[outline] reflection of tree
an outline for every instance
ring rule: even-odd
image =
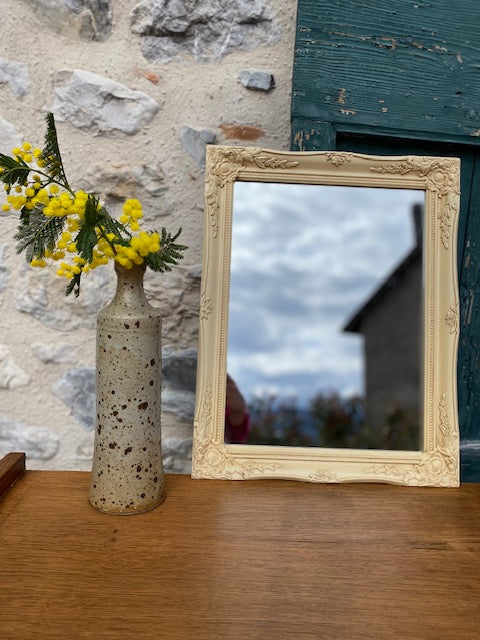
[[[341,398],[336,392],[326,394],[318,393],[312,400],[310,404],[310,414],[313,426],[319,434],[323,446],[332,447],[354,447],[358,437],[358,433],[364,423],[365,410],[363,398],[356,396],[346,399]]]
[[[382,448],[388,449],[405,450],[417,450],[421,448],[421,435],[418,412],[414,410],[397,406],[393,406],[386,411],[385,420],[382,429],[382,436],[383,440],[386,444]]]
[[[254,398],[249,405],[251,424],[248,444],[262,444],[292,446],[313,446],[317,443],[308,433],[307,416],[297,406],[296,399],[289,399],[277,400],[275,396],[270,395]]]
[[[420,432],[417,412],[397,406],[385,408],[384,417],[379,427],[366,423],[365,399],[358,396],[343,398],[336,392],[331,393],[317,393],[310,402],[308,409],[299,408],[295,399],[279,399],[274,396],[257,397],[250,403],[251,429],[248,444],[263,444],[293,446],[319,446],[337,448],[400,450],[418,450],[420,446]]]
[[[311,402],[310,409],[312,423],[318,431],[323,446],[370,449],[399,450],[419,450],[419,429],[417,412],[397,406],[393,406],[386,408],[379,427],[366,421],[365,399],[358,396],[354,396],[346,399],[335,393],[325,394],[318,393]]]

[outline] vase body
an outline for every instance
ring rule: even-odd
[[[165,490],[161,445],[161,320],[160,311],[149,304],[145,296],[143,286],[144,266],[135,266],[129,270],[115,263],[117,287],[113,301],[98,314],[96,344],[96,425],[93,461],[89,495],[90,503],[101,512],[116,514],[130,514],[144,512],[154,508],[165,499]]]

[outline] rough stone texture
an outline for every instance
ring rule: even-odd
[[[267,10],[266,3],[261,0],[205,0],[201,2],[194,0],[145,0],[135,6],[131,13],[131,26],[132,32],[141,36],[142,52],[146,59],[157,62],[167,62],[175,57],[187,54],[196,60],[204,62],[217,60],[236,50],[251,50],[261,45],[274,43],[280,38],[280,31]]]
[[[181,351],[175,351],[170,347],[163,348],[162,361],[163,378],[162,389],[162,407],[163,411],[172,413],[185,422],[193,423],[193,419],[195,404],[197,350],[192,348]]]
[[[67,21],[71,22],[73,18],[79,16],[74,22],[81,39],[103,41],[110,35],[112,28],[112,12],[110,0],[23,0],[28,2],[37,9],[38,13],[49,26],[60,31]]]
[[[181,420],[192,423],[195,403],[195,393],[197,350],[193,348],[179,351],[167,346],[162,349],[162,413],[171,413]],[[72,416],[86,429],[90,431],[94,429],[95,423],[95,369],[91,367],[78,367],[68,371],[57,380],[53,386],[53,393],[62,400],[69,409]],[[184,472],[191,460],[191,438],[163,437],[162,442],[165,468],[170,471]],[[89,441],[83,450],[83,455],[87,456],[91,451],[91,445]]]
[[[0,412],[0,457],[12,451],[21,451],[26,453],[27,461],[31,458],[45,461],[54,457],[59,448],[59,439],[57,435],[49,429],[41,427],[25,425],[10,419],[5,415]]]
[[[165,175],[159,163],[151,165],[144,163],[137,165],[133,165],[127,162],[113,162],[106,164],[96,164],[88,169],[83,184],[83,188],[94,192],[103,198],[111,200],[113,203],[133,197],[139,198],[145,192],[154,197],[162,196],[168,188],[165,182]]]
[[[181,241],[189,247],[181,264],[170,273],[145,275],[146,291],[151,303],[161,308],[165,364],[162,424],[166,470],[189,473],[194,397],[193,379],[196,366],[188,351],[197,347],[202,251],[204,182],[202,165],[205,143],[199,134],[206,129],[219,140],[285,150],[289,148],[290,95],[296,0],[206,0],[182,3],[177,1],[145,3],[138,0],[97,1],[93,0],[2,0],[2,58],[28,68],[32,88],[20,97],[5,83],[0,85],[0,151],[8,153],[26,139],[36,146],[43,146],[45,113],[55,102],[68,117],[56,115],[59,140],[68,177],[74,190],[85,186],[103,196],[110,211],[117,214],[125,197],[137,197],[143,203],[145,228],[183,229]],[[67,405],[51,389],[70,369],[95,367],[95,315],[112,298],[115,281],[112,264],[86,275],[80,299],[64,296],[66,280],[54,275],[54,270],[30,269],[15,251],[16,212],[1,213],[0,258],[0,344],[7,345],[13,361],[32,377],[28,387],[0,388],[0,407],[9,420],[1,426],[11,438],[0,442],[7,450],[28,449],[27,467],[42,469],[90,469],[93,435],[72,413],[72,400]],[[129,117],[129,108],[142,110],[143,102],[100,92],[111,83],[129,92],[137,92],[155,102],[156,116],[141,120]],[[275,91],[249,91],[238,81],[239,70],[267,69],[275,78]],[[90,85],[72,78],[72,87],[54,85],[60,69],[91,71],[99,81]],[[160,35],[149,32],[148,21],[164,21],[178,30]],[[194,134],[188,151],[178,133],[187,124]],[[137,132],[129,135],[118,128],[130,120],[137,122]],[[91,385],[82,409],[95,400]],[[89,26],[88,11],[95,15],[95,35]],[[175,381],[177,364],[186,380]],[[144,35],[131,31],[139,28],[139,19],[145,26]],[[5,195],[0,189],[0,206]]]
[[[21,140],[21,137],[17,129],[13,124],[1,117],[0,118],[0,153],[10,154],[12,149],[20,144]]]
[[[206,144],[214,144],[216,140],[216,135],[214,131],[207,129],[197,130],[185,125],[180,130],[180,139],[185,150],[198,167],[205,167]]]
[[[166,386],[162,392],[162,409],[164,412],[173,414],[178,420],[190,423],[193,423],[194,410],[195,406],[195,391],[187,391],[183,389],[172,389]]]
[[[81,129],[87,129],[94,134],[108,133],[118,131],[130,135],[134,134],[151,121],[160,108],[159,104],[148,96],[144,92],[131,90],[124,85],[92,72],[78,69],[74,70],[63,69],[56,72],[54,78],[54,85],[55,97],[51,110],[59,121],[67,121]]]
[[[152,304],[162,309],[162,334],[166,337],[177,333],[182,336],[180,345],[196,344],[197,340],[200,279],[196,270],[188,270],[181,266],[174,271],[164,274],[161,279],[152,273],[147,271],[145,278],[145,289],[148,297]]]
[[[190,473],[191,469],[192,451],[192,438],[185,439],[179,438],[167,438],[162,438],[162,444],[163,464],[166,471],[170,473]]]
[[[94,447],[94,436],[93,431],[91,434],[80,441],[75,450],[75,454],[77,459],[84,461],[90,465],[92,460]]]
[[[68,343],[58,343],[53,345],[41,343],[33,343],[31,346],[36,357],[42,362],[46,364],[76,364],[78,360],[78,357],[75,349]]]
[[[248,89],[268,92],[275,86],[274,77],[270,72],[244,69],[239,72],[238,79],[241,84]]]
[[[81,295],[77,298],[73,297],[65,298],[65,289],[67,281],[57,277],[48,269],[33,269],[24,264],[19,275],[16,289],[14,293],[14,305],[18,311],[28,314],[45,325],[63,332],[73,331],[82,328],[95,328],[96,314],[112,296],[114,287],[111,269],[107,267],[99,267],[82,278],[82,284]]]
[[[53,393],[65,403],[69,409],[71,414],[83,427],[89,431],[93,430],[95,426],[95,368],[91,367],[78,367],[68,371],[55,382],[52,389]]]
[[[196,382],[197,349],[191,348],[180,351],[176,351],[170,346],[164,346],[162,356],[162,369],[164,382],[168,388],[187,390],[191,392],[195,392]]]
[[[80,32],[80,37],[88,40],[91,39],[101,41],[110,35],[112,27],[112,11],[109,0],[63,0],[66,7],[81,16]]]
[[[10,61],[0,58],[0,84],[6,84],[9,88],[16,96],[20,97],[26,94],[30,90],[31,84],[27,65],[18,62]]]
[[[196,369],[197,353],[196,349],[189,349],[179,352],[167,347],[162,352],[162,407],[164,411],[172,413],[187,421],[193,420],[195,393]],[[95,369],[91,367],[80,367],[69,370],[53,385],[53,393],[62,400],[69,408],[74,418],[88,430],[93,430],[95,419]]]
[[[8,284],[9,270],[5,263],[5,259],[7,250],[7,244],[0,244],[0,306],[3,301],[3,294]]]
[[[31,376],[16,364],[10,354],[8,347],[0,344],[0,389],[14,389],[20,387],[29,385],[31,381]]]

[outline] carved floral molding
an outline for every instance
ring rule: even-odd
[[[455,214],[458,210],[460,193],[459,187],[460,169],[458,162],[452,158],[406,158],[395,162],[389,162],[377,167],[371,167],[372,172],[383,174],[393,174],[406,175],[412,173],[417,176],[425,179],[425,186],[433,192],[437,193],[440,198],[445,198],[445,204],[438,216],[442,243],[445,249],[449,249],[453,221]]]
[[[218,234],[219,190],[224,187],[226,183],[233,182],[237,179],[242,170],[249,167],[266,170],[287,169],[298,166],[299,162],[279,158],[274,156],[268,155],[260,148],[238,147],[239,148],[221,147],[210,148],[209,162],[209,171],[206,179],[205,200],[213,237],[216,238]]]

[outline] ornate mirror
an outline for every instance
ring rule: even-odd
[[[456,399],[456,356],[459,328],[456,265],[456,235],[459,201],[459,161],[453,158],[369,156],[342,152],[297,153],[238,147],[209,146],[207,152],[204,244],[192,477],[197,478],[277,478],[324,482],[386,482],[412,485],[457,486],[459,482],[459,444]]]

